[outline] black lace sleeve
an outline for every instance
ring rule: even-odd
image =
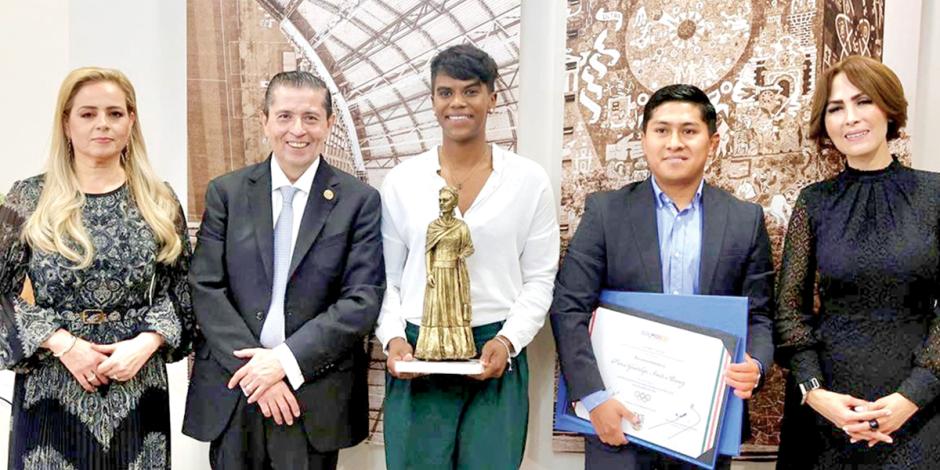
[[[926,340],[920,347],[915,350],[914,359],[914,365],[909,376],[902,383],[897,391],[916,404],[919,408],[923,408],[935,400],[940,394],[940,304],[933,309],[934,315],[932,319]]]
[[[38,196],[38,191],[29,191],[28,184],[21,182],[17,182],[0,207],[0,368],[28,372],[41,354],[50,354],[39,346],[52,334],[62,326],[54,311],[30,305],[20,298],[26,276],[30,253],[29,247],[21,238],[21,233],[28,214],[28,207],[32,205],[30,199]]]
[[[176,230],[182,244],[182,251],[173,264],[159,263],[156,268],[151,306],[139,325],[139,332],[156,332],[164,337],[165,343],[162,349],[165,358],[169,363],[183,359],[191,352],[195,326],[188,280],[188,274],[191,257],[191,248],[186,227],[186,220],[180,205],[178,212]]]
[[[940,309],[936,308],[927,339],[921,348],[916,351],[914,361],[915,366],[908,377],[898,389],[899,393],[913,402],[920,408],[927,406],[940,395]]]
[[[785,242],[777,292],[778,311],[775,326],[778,362],[784,367],[788,367],[797,383],[801,383],[814,377],[822,381],[819,357],[816,349],[817,341],[814,329],[815,317],[813,310],[816,264],[814,236],[807,206],[805,192],[800,192],[788,225]]]

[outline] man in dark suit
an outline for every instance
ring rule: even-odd
[[[704,92],[691,85],[671,85],[658,90],[646,104],[643,117],[643,146],[651,177],[614,191],[596,193],[587,197],[584,214],[558,273],[551,312],[551,320],[564,376],[574,400],[580,400],[590,412],[591,421],[598,436],[586,436],[585,459],[587,469],[679,468],[692,466],[643,448],[628,444],[621,427],[622,419],[639,425],[637,417],[605,390],[590,342],[588,326],[601,290],[716,295],[747,296],[749,300],[749,325],[746,361],[731,365],[725,374],[736,395],[748,399],[761,382],[764,365],[770,366],[772,359],[772,315],[773,271],[769,240],[760,206],[738,200],[726,192],[704,183],[703,177],[706,161],[719,142],[715,111]],[[730,467],[730,459],[722,458],[719,465]]]
[[[262,118],[265,136],[272,147],[272,157],[264,162],[215,178],[207,188],[206,207],[190,272],[194,307],[203,340],[197,343],[183,432],[197,439],[210,442],[210,461],[215,469],[335,469],[338,449],[354,445],[366,436],[368,408],[364,339],[375,325],[385,287],[380,219],[381,205],[378,191],[331,167],[321,156],[334,119],[330,94],[324,83],[308,72],[280,72],[268,84]]]

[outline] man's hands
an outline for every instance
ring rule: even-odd
[[[132,379],[164,342],[164,338],[159,334],[151,332],[143,332],[134,338],[110,344],[90,344],[94,350],[109,357],[97,366],[97,375],[107,377],[112,380],[124,382]]]
[[[257,404],[266,418],[273,418],[277,425],[293,425],[295,418],[300,417],[300,408],[297,400],[292,390],[284,380],[286,373],[277,355],[272,349],[260,348],[253,348],[234,351],[234,355],[241,359],[248,359],[248,362],[236,371],[227,384],[229,389],[234,389],[237,385],[248,398],[248,404]]]
[[[753,391],[757,386],[760,379],[760,366],[746,353],[744,362],[731,364],[725,371],[725,377],[728,383],[734,390],[734,394],[740,398],[745,399],[751,398]]]
[[[639,429],[641,423],[638,417],[624,406],[621,402],[612,397],[593,409],[590,413],[590,420],[600,440],[607,445],[616,446],[626,445],[628,442],[622,428],[622,420],[627,420],[635,429]]]
[[[257,403],[262,412],[265,417],[273,418],[277,425],[287,424],[288,426],[292,426],[295,418],[300,418],[300,407],[293,393],[284,381],[279,381],[269,387],[266,391],[258,397]]]
[[[228,383],[228,388],[233,390],[236,386],[240,386],[244,394],[249,397],[248,404],[255,403],[270,388],[279,383],[285,378],[286,374],[275,352],[269,349],[261,348],[235,350],[234,355],[241,359],[249,359],[248,363],[237,370]]]

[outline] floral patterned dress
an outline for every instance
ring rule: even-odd
[[[170,467],[170,426],[166,363],[185,357],[191,346],[194,324],[187,281],[190,251],[181,210],[177,230],[184,244],[183,252],[171,266],[156,262],[157,246],[155,237],[135,205],[126,185],[106,194],[86,195],[81,219],[96,249],[91,267],[76,270],[59,254],[34,251],[20,239],[23,225],[35,208],[43,187],[42,175],[16,183],[0,209],[0,354],[0,367],[16,371],[13,402],[9,469],[161,469]],[[112,382],[93,393],[85,392],[63,364],[39,345],[60,327],[92,343],[105,344],[132,338],[142,332],[157,332],[165,338],[165,345],[127,382]],[[27,274],[35,293],[35,305],[30,305],[18,297]]]

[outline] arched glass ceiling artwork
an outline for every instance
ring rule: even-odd
[[[488,52],[496,60],[501,76],[496,86],[499,95],[497,110],[489,117],[487,134],[491,141],[511,149],[515,149],[520,19],[520,0],[257,0],[291,41],[298,53],[333,89],[338,110],[338,125],[345,126],[356,166],[363,165],[365,170],[391,168],[404,157],[422,152],[440,141],[440,133],[431,107],[429,62],[436,52],[452,44],[471,43]]]

